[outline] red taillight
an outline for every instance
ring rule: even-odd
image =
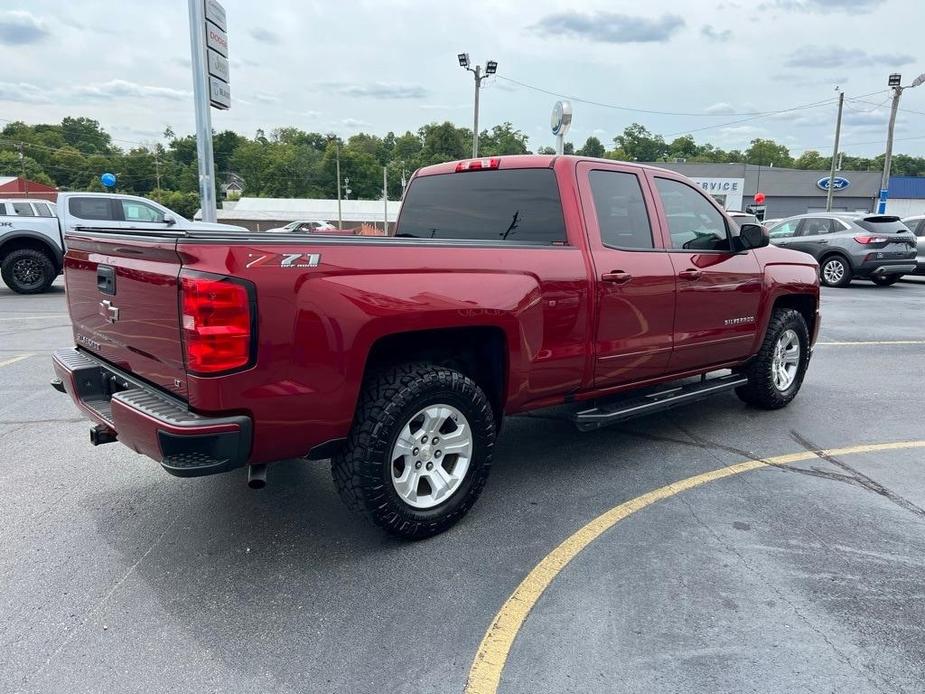
[[[183,339],[185,348],[187,369],[190,373],[211,375],[244,367],[250,362],[252,354],[252,322],[250,294],[246,285],[238,281],[227,278],[212,278],[192,276],[185,276],[180,279]]]
[[[478,159],[462,161],[457,164],[455,171],[459,172],[488,169],[498,169],[500,165],[500,158],[486,158],[484,159]]]
[[[867,235],[855,235],[854,240],[863,245],[875,244],[880,243],[886,243],[889,239],[883,236]]]

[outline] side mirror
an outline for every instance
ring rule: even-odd
[[[163,221],[167,226],[172,226],[176,224],[177,222],[176,218],[170,215],[165,215]]]
[[[757,224],[749,223],[745,223],[741,225],[738,237],[738,242],[739,250],[744,250],[761,248],[769,245],[770,241],[769,233],[766,227]]]

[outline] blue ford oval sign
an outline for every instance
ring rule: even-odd
[[[832,189],[835,191],[840,191],[850,187],[850,181],[846,178],[837,176],[832,179]],[[816,184],[819,189],[826,191],[829,189],[829,185],[830,177],[823,177],[818,180]]]

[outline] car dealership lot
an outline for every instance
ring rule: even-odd
[[[91,447],[86,423],[67,398],[49,389],[51,351],[71,343],[61,280],[46,296],[16,296],[0,285],[0,513],[5,521],[0,532],[0,691],[463,691],[472,668],[471,691],[490,691],[500,676],[500,691],[917,691],[925,677],[925,397],[920,366],[925,350],[925,279],[915,278],[884,289],[860,281],[845,289],[823,291],[823,330],[803,390],[790,407],[773,413],[747,409],[731,394],[587,435],[543,413],[509,419],[500,438],[491,483],[467,519],[440,537],[414,544],[396,541],[348,513],[336,497],[326,464],[287,461],[272,467],[265,490],[248,490],[242,470],[212,478],[176,479],[122,446]],[[590,543],[580,537],[567,546],[575,558],[543,585],[528,585],[532,610],[522,622],[505,602],[530,571],[576,531],[619,505],[699,475],[756,459],[757,467],[668,493],[615,521]],[[514,627],[505,638],[481,640],[496,618]],[[834,455],[809,457],[816,448],[843,449]],[[778,456],[800,453],[803,458],[784,463]]]

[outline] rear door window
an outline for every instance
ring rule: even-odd
[[[925,220],[921,220],[915,221],[914,220],[907,223],[909,227],[917,237],[925,237]]]
[[[74,197],[69,199],[68,204],[69,213],[76,218],[86,220],[100,220],[113,221],[115,218],[110,199],[98,197]]]
[[[812,236],[816,236],[830,233],[835,230],[835,223],[833,219],[827,218],[808,218],[804,219],[798,235],[801,237]]]
[[[635,174],[615,171],[593,170],[589,172],[589,181],[602,242],[606,246],[619,249],[654,249],[654,243],[650,221],[638,178]]]
[[[497,170],[482,170],[418,177],[411,183],[402,206],[396,236],[418,238],[521,243],[543,245],[565,245],[566,232],[557,183],[553,171],[549,169],[501,169]]]
[[[34,211],[30,203],[26,202],[15,202],[11,204],[14,212],[17,216],[36,216]]]

